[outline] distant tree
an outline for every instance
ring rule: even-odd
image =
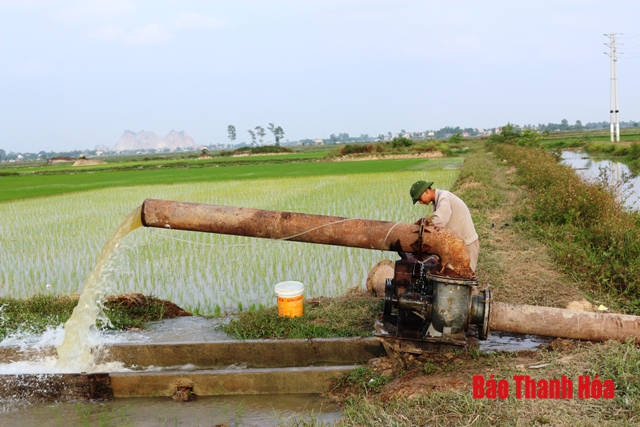
[[[449,143],[455,143],[453,144],[460,143],[463,141],[462,134],[459,132],[451,136],[448,140]]]
[[[534,147],[538,146],[544,137],[544,134],[539,134],[531,129],[527,129],[523,132],[508,122],[507,125],[503,126],[500,133],[492,135],[489,140],[495,143],[503,143],[524,146]]]
[[[280,146],[280,139],[284,137],[284,132],[281,126],[279,126],[275,128],[275,132],[274,134],[276,141],[276,145]]]
[[[204,157],[208,155],[208,150],[205,148],[204,147],[201,151],[201,156]]]
[[[394,148],[409,147],[415,144],[414,143],[411,139],[410,139],[403,136],[400,136],[395,138],[391,141],[393,149]]]
[[[569,129],[568,121],[567,119],[563,119],[561,122],[560,127],[561,130],[565,130]]]
[[[338,136],[338,140],[342,142],[349,142],[351,138],[350,137],[348,133],[340,133]]]
[[[267,127],[270,132],[273,133],[274,137],[274,140],[276,136],[275,133],[275,127],[274,123],[269,123],[268,127]]]
[[[232,143],[235,141],[236,137],[236,130],[235,126],[231,125],[229,125],[227,129],[228,133],[228,137]]]
[[[582,130],[583,128],[583,126],[580,120],[576,120],[574,127],[575,130]]]
[[[252,130],[248,130],[249,135],[250,134],[252,141],[253,144],[257,143],[256,142],[256,135],[254,131]]]
[[[280,145],[280,139],[284,136],[284,132],[282,128],[280,126],[276,127],[273,123],[269,123],[268,127],[269,131],[273,133],[275,141],[275,145],[278,146]]]
[[[335,143],[334,144],[338,141],[338,137],[334,134],[331,134],[329,139],[331,143]]]
[[[389,131],[387,134],[388,136],[388,138],[390,141],[393,135],[392,132]]]
[[[262,143],[265,135],[266,134],[264,128],[260,126],[257,126],[255,127],[256,133],[260,138],[260,143]]]
[[[6,154],[5,150],[4,149],[0,149],[0,161],[5,158]]]

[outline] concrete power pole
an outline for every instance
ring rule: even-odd
[[[616,33],[604,34],[604,36],[609,37],[611,43],[605,43],[610,49],[610,51],[604,53],[610,57],[610,128],[611,142],[614,142],[614,125],[615,127],[615,141],[620,142],[619,115],[617,79],[617,58],[616,37]]]

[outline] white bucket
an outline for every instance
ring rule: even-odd
[[[278,312],[281,317],[285,316],[293,318],[303,315],[303,296],[304,286],[301,282],[295,281],[285,281],[278,283],[275,287],[275,291],[277,298]]]

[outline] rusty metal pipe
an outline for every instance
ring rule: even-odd
[[[623,342],[630,338],[634,339],[636,343],[640,342],[640,317],[620,314],[586,312],[555,308],[503,303],[493,301],[491,307],[490,330],[526,334],[531,334],[594,341],[600,341],[615,340]]]
[[[284,239],[293,241],[389,251],[419,253],[419,234],[420,226],[413,224],[287,212],[170,201],[153,199],[146,199],[142,206],[141,218],[143,226],[162,228],[205,232],[271,239]],[[474,273],[469,266],[469,256],[463,241],[446,230],[437,230],[432,226],[426,226],[422,238],[422,252],[436,254],[440,257],[443,265],[448,265],[459,277],[473,277]]]

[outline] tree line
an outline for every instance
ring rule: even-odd
[[[257,126],[253,129],[249,129],[248,132],[251,138],[252,143],[255,144],[258,137],[260,143],[263,143],[263,139],[266,134],[264,127],[260,126]],[[275,126],[273,122],[268,124],[267,128],[274,136],[276,146],[280,146],[280,139],[284,137],[284,132],[281,126]],[[237,137],[237,133],[236,129],[234,125],[228,125],[227,129],[228,137],[233,145],[233,143]]]

